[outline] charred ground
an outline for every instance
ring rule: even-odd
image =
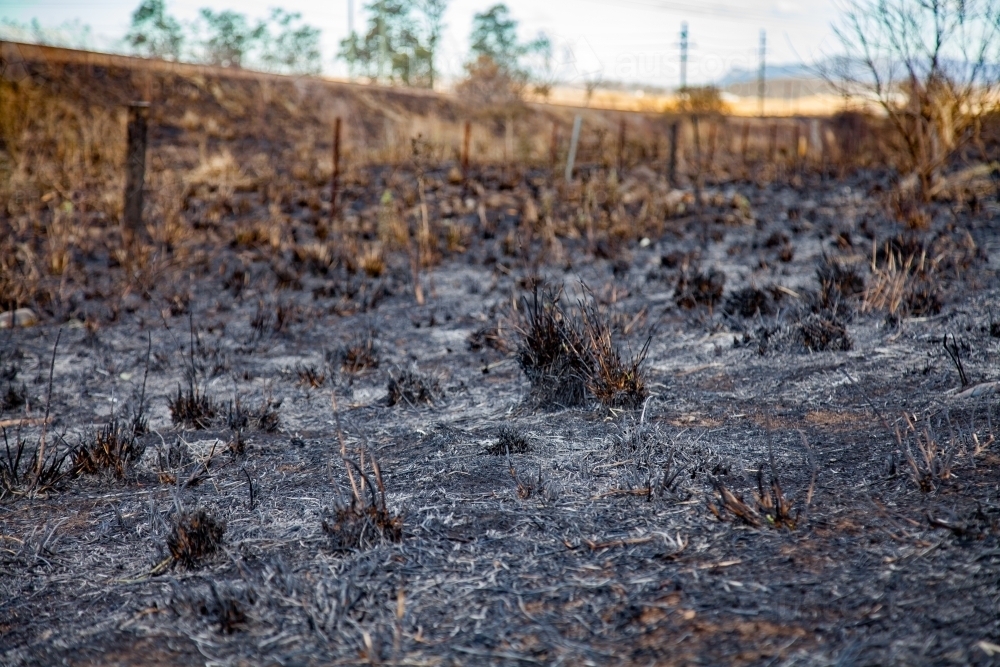
[[[565,185],[543,166],[485,165],[454,179],[454,163],[422,161],[417,150],[410,161],[354,168],[344,188],[344,213],[331,225],[321,183],[285,181],[249,191],[189,182],[178,195],[174,237],[153,239],[143,256],[123,257],[111,226],[70,237],[66,272],[30,271],[32,261],[58,257],[59,206],[8,208],[5,224],[6,300],[39,311],[38,327],[0,330],[0,405],[9,449],[0,449],[0,629],[4,664],[82,663],[729,664],[993,664],[1000,640],[996,590],[1000,571],[1000,445],[995,441],[999,287],[994,260],[999,206],[985,195],[942,197],[914,221],[890,202],[891,172],[785,169],[780,179],[714,174],[698,189],[672,190],[653,164],[618,171],[586,163],[577,182]],[[550,315],[560,291],[556,321],[585,334],[587,317],[603,326],[624,369],[641,359],[642,400],[619,401],[594,390],[592,357],[560,365],[582,389],[567,400],[561,383],[536,382],[524,366],[535,298]],[[152,226],[170,200],[154,196]]]

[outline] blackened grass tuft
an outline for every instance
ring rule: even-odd
[[[216,553],[222,542],[226,526],[224,521],[218,521],[202,509],[191,513],[184,512],[176,516],[171,534],[167,537],[167,546],[173,563],[187,569],[194,569],[203,561]]]
[[[591,296],[574,311],[562,308],[560,291],[547,290],[536,286],[531,300],[523,299],[524,320],[517,330],[520,338],[516,358],[532,386],[533,397],[540,407],[551,409],[583,405],[591,397],[610,409],[638,409],[648,395],[641,367],[648,349],[648,339],[637,355],[625,359],[614,342],[609,318],[600,311]]]
[[[523,454],[532,451],[531,445],[526,433],[521,429],[507,425],[503,425],[498,428],[496,439],[486,448],[486,453],[492,455]]]
[[[402,402],[412,407],[420,403],[431,404],[441,395],[440,385],[436,379],[419,374],[412,370],[403,370],[396,373],[390,373],[390,378],[387,388],[387,404],[392,407]]]

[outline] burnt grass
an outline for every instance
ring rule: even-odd
[[[841,233],[881,211],[862,175],[848,181],[817,178],[807,192],[780,185],[736,185],[753,204],[756,223],[733,227],[713,222],[711,208],[668,222],[669,234],[628,248],[628,269],[567,243],[567,261],[555,267],[514,257],[489,261],[491,239],[427,271],[435,289],[417,307],[404,278],[375,306],[344,315],[342,297],[313,297],[331,278],[301,273],[301,290],[253,281],[237,295],[192,284],[185,314],[172,315],[155,301],[91,331],[74,320],[0,332],[10,388],[28,401],[5,401],[3,420],[39,417],[52,346],[61,327],[47,440],[54,455],[75,449],[81,470],[39,493],[11,495],[0,504],[0,621],[3,664],[108,661],[299,663],[405,661],[415,664],[988,664],[1000,633],[996,594],[1000,565],[1000,453],[991,431],[1000,420],[991,382],[998,381],[996,323],[1000,287],[992,254],[997,214],[937,205],[938,227],[914,233],[882,219],[875,242],[907,234],[923,245],[968,232],[978,248],[964,271],[927,279],[941,304],[935,316],[864,309],[871,257],[837,243]],[[533,300],[540,279],[563,290],[563,304],[592,304],[624,359],[650,342],[640,369],[649,398],[628,409],[602,406],[574,376],[557,397],[573,407],[537,406],[529,369],[560,360],[527,360],[518,329],[532,315],[561,330]],[[385,505],[376,502],[371,469],[356,506],[340,455],[338,417],[348,458],[377,457],[386,490]],[[139,395],[150,336],[152,343],[146,395],[149,434],[128,433],[111,410]],[[252,332],[261,297],[309,314],[258,336]],[[775,262],[766,240],[779,231],[796,250],[792,262]],[[29,421],[5,429],[33,447],[42,429]],[[698,260],[669,268],[661,258],[678,252]],[[957,355],[974,391],[964,391],[949,349]],[[793,222],[784,213],[793,204],[804,213]],[[240,454],[226,446],[239,430]],[[720,240],[704,243],[706,224]],[[497,344],[476,344],[488,330]]]
[[[425,303],[416,305],[411,257],[389,251],[377,262],[304,251],[316,238],[320,187],[286,202],[291,247],[217,235],[184,250],[190,263],[132,283],[102,249],[79,258],[96,287],[32,328],[0,330],[0,483],[0,664],[621,664],[853,665],[994,664],[1000,651],[1000,461],[998,236],[1000,209],[995,200],[931,202],[925,229],[907,229],[886,210],[887,173],[806,173],[779,180],[707,182],[701,205],[664,213],[658,234],[548,237],[522,220],[516,198],[564,192],[545,168],[472,165],[469,183],[450,183],[447,164],[424,168],[433,202],[472,200],[452,222],[464,229],[461,247],[419,267]],[[376,211],[390,178],[414,182],[410,166],[368,167],[344,189],[347,208]],[[258,194],[235,194],[221,227],[268,211]],[[619,177],[622,190],[663,176],[628,168]],[[584,164],[580,181],[605,184],[609,174],[598,164]],[[561,313],[539,298],[558,293]]]

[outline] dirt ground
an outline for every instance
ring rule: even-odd
[[[997,250],[1000,207],[994,197],[933,202],[916,218],[890,214],[888,171],[786,173],[784,179],[714,178],[673,191],[654,167],[635,165],[621,174],[590,164],[569,187],[543,169],[474,165],[466,179],[453,179],[454,162],[358,167],[344,187],[342,227],[324,228],[323,183],[303,185],[298,196],[189,188],[179,218],[187,230],[173,244],[154,239],[148,265],[80,240],[61,288],[16,304],[38,310],[37,326],[0,330],[0,414],[9,447],[67,455],[51,488],[32,490],[24,462],[11,464],[0,506],[0,664],[813,665],[996,664],[1000,659],[1000,444],[994,441],[1000,333]],[[617,348],[628,358],[650,343],[641,367],[648,395],[635,410],[609,408],[592,399],[568,408],[545,400],[520,366],[526,312],[541,285],[562,290],[565,309],[588,303],[608,322]],[[77,453],[140,411],[148,421],[123,468],[89,473]],[[176,554],[178,524],[202,510],[201,523],[223,527],[217,548],[185,561]],[[351,485],[365,468],[364,502],[382,508],[374,460],[384,484],[384,511],[350,534]],[[194,390],[217,406],[216,415],[185,424],[174,401]],[[419,257],[421,182],[438,242]],[[278,207],[283,225],[276,242],[265,233]],[[4,219],[7,231],[19,229],[17,211]],[[402,208],[387,205],[385,192],[395,192]]]

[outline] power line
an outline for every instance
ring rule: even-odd
[[[760,33],[758,89],[759,116],[764,117],[764,108],[766,88],[765,78],[766,74],[766,30],[761,29]]]
[[[805,17],[783,17],[779,14],[768,12],[762,12],[747,8],[736,8],[731,6],[687,3],[674,0],[586,0],[590,2],[605,5],[625,5],[640,8],[668,11],[707,16],[723,20],[730,20],[734,22],[743,22],[749,20],[775,22],[801,22]]]

